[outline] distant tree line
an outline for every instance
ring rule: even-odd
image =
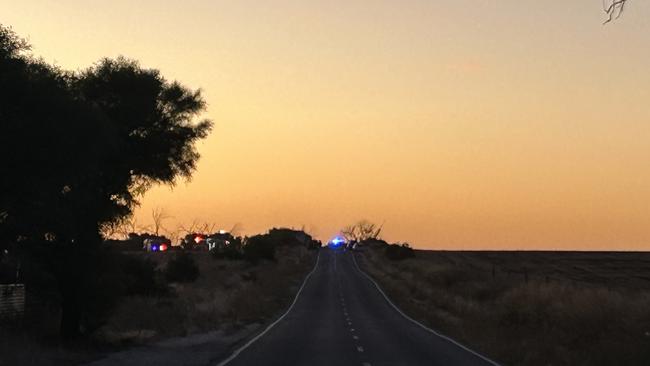
[[[241,259],[248,261],[254,264],[262,260],[276,261],[276,249],[283,246],[290,247],[304,247],[308,249],[317,249],[321,247],[321,243],[313,238],[302,230],[296,230],[285,228],[274,228],[265,234],[260,234],[244,238],[238,245],[226,247],[222,250],[213,251],[213,255],[218,258]]]

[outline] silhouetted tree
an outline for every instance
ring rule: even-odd
[[[150,231],[150,227],[141,225],[138,223],[137,219],[134,215],[130,215],[116,222],[107,223],[107,225],[116,226],[115,233],[116,233],[123,237],[123,239],[128,239],[131,234],[146,232]]]
[[[7,247],[11,245],[27,253],[25,260],[41,258],[44,267],[56,277],[62,300],[62,317],[61,328],[63,336],[73,336],[78,333],[86,299],[95,291],[93,261],[100,255],[101,229],[106,225],[118,222],[129,216],[144,192],[154,184],[173,184],[178,177],[189,178],[194,170],[199,155],[194,146],[195,141],[207,137],[212,122],[205,120],[195,123],[195,119],[206,107],[199,91],[192,91],[175,82],[167,82],[157,70],[141,68],[137,62],[123,58],[102,60],[83,72],[66,72],[32,57],[28,43],[17,37],[11,29],[0,26],[0,188],[0,246]]]
[[[167,214],[163,208],[156,208],[152,210],[153,230],[153,232],[156,236],[160,235],[160,230],[164,229],[163,222],[168,219],[172,217],[171,216]]]
[[[379,226],[366,220],[361,220],[355,224],[347,226],[341,230],[341,232],[348,242],[352,241],[361,242],[368,240],[377,239],[379,238],[383,227],[383,224]]]
[[[249,238],[248,239],[243,247],[243,252],[244,258],[252,263],[258,263],[262,259],[271,260],[275,260],[276,243],[274,241],[269,235],[256,235]]]

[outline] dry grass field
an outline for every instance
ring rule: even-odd
[[[357,255],[360,265],[376,279],[394,301],[407,313],[431,327],[481,352],[505,365],[650,365],[650,253],[574,252],[489,252],[416,251],[415,258],[398,261],[388,261],[381,248],[366,248]]]
[[[234,331],[254,323],[264,323],[287,307],[307,272],[313,267],[316,252],[300,247],[278,247],[277,252],[277,262],[262,262],[257,265],[252,265],[245,261],[232,261],[224,259],[216,259],[206,252],[191,253],[200,270],[200,277],[194,282],[173,284],[173,295],[156,297],[146,296],[133,296],[125,298],[119,305],[105,326],[96,333],[102,342],[117,343],[143,343],[170,337],[187,335],[217,330]],[[139,253],[131,255],[147,256],[157,261],[160,267],[164,267],[165,262],[173,256],[154,253]]]
[[[170,289],[167,293],[153,296],[133,295],[121,298],[104,325],[85,339],[64,345],[56,338],[57,312],[52,314],[49,324],[41,324],[42,336],[17,329],[5,329],[0,326],[0,366],[19,365],[73,365],[86,363],[133,346],[144,346],[188,336],[192,339],[208,335],[223,337],[217,343],[229,344],[248,336],[262,325],[268,322],[288,307],[305,276],[313,268],[317,252],[303,247],[277,247],[276,262],[262,261],[255,266],[245,261],[234,261],[213,258],[208,252],[190,252],[191,256],[199,267],[200,275],[195,282],[170,284]],[[131,252],[126,255],[154,261],[158,269],[163,270],[175,253],[159,253]]]

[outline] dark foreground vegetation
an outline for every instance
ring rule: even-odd
[[[292,230],[274,229],[270,233],[255,236],[274,256],[266,257],[241,255],[234,258],[215,255],[217,251],[179,251],[169,252],[123,251],[113,246],[105,246],[100,252],[109,266],[101,268],[96,280],[101,287],[100,296],[87,304],[85,310],[83,337],[63,344],[59,341],[59,327],[60,308],[55,288],[28,286],[28,296],[32,298],[23,317],[13,322],[3,322],[0,331],[0,365],[67,365],[84,363],[128,346],[151,344],[165,339],[218,331],[225,335],[240,333],[244,337],[275,317],[290,303],[306,273],[313,267],[319,245],[313,241],[305,243],[276,233],[300,233]]]
[[[111,240],[106,236],[130,219],[144,193],[154,185],[175,183],[190,178],[200,157],[194,145],[210,133],[212,122],[201,117],[206,105],[200,92],[165,79],[158,70],[141,67],[138,62],[124,58],[103,59],[85,69],[74,72],[63,70],[32,55],[31,46],[8,27],[0,25],[0,208],[0,285],[24,286],[24,311],[14,312],[7,318],[0,311],[0,365],[74,364],[95,356],[92,348],[140,343],[216,329],[234,328],[265,321],[288,303],[295,285],[312,265],[318,244],[305,234],[296,243],[293,230],[275,230],[268,234],[234,240],[217,251],[197,250],[196,245],[180,248],[156,236],[131,233],[126,241]],[[215,237],[214,245],[226,242]]]
[[[109,306],[111,302],[104,298],[108,288],[121,285],[113,282],[104,283],[105,274],[115,267],[113,256],[103,253],[101,232],[107,227],[118,224],[129,217],[144,193],[155,184],[174,184],[179,178],[190,178],[199,156],[194,144],[206,137],[213,125],[200,117],[206,106],[201,93],[166,80],[156,69],[144,69],[135,61],[124,58],[104,59],[84,70],[73,72],[63,70],[31,55],[29,44],[6,27],[0,26],[0,175],[0,251],[3,261],[14,261],[20,264],[20,279],[30,288],[41,288],[40,294],[53,306],[60,307],[60,332],[63,338],[72,339],[94,329],[98,301]]]
[[[375,278],[397,304],[407,313],[431,327],[473,348],[506,365],[650,365],[650,253],[570,252],[475,252],[415,251],[415,257],[399,261],[389,260],[385,246],[380,243],[365,248],[357,257],[361,266]]]
[[[261,261],[256,264],[250,262],[217,258],[203,251],[183,254],[181,263],[176,257],[146,253],[138,253],[132,255],[153,262],[158,270],[164,273],[170,269],[174,262],[194,267],[201,274],[191,282],[186,278],[170,283],[166,293],[134,294],[123,298],[104,324],[94,335],[97,341],[117,345],[145,343],[175,336],[182,336],[214,330],[232,331],[251,324],[261,324],[271,319],[289,304],[305,274],[313,267],[316,252],[303,247],[282,246],[276,248],[277,256],[275,261]]]

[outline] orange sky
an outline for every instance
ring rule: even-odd
[[[165,224],[170,229],[193,220],[208,221],[226,229],[240,222],[246,235],[276,226],[303,227],[325,240],[345,225],[362,218],[385,223],[385,238],[410,242],[420,248],[471,249],[650,249],[650,2],[633,1],[622,18],[604,27],[600,0],[554,2],[510,0],[402,1],[213,1],[0,1],[3,22],[30,40],[36,54],[67,69],[82,69],[104,56],[127,55],[193,88],[202,88],[210,107],[206,115],[215,121],[215,131],[198,147],[203,156],[193,180],[171,189],[162,186],[147,193],[137,217],[148,224],[151,208],[161,207],[174,217]]]

